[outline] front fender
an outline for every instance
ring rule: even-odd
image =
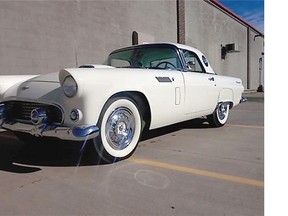
[[[183,114],[183,105],[184,85],[182,73],[178,71],[173,71],[140,69],[110,68],[99,69],[91,68],[73,68],[60,71],[59,75],[59,79],[61,83],[67,75],[71,75],[74,78],[78,85],[78,92],[74,97],[65,99],[65,107],[80,109],[83,114],[80,124],[94,124],[98,122],[98,119],[104,105],[109,98],[116,94],[126,92],[138,92],[144,95],[149,105],[151,113],[151,122],[150,129],[152,129],[177,122],[185,117]],[[170,82],[158,81],[158,77],[168,77]]]
[[[76,109],[80,110],[83,115],[81,119],[79,119],[79,123],[84,124],[94,124],[98,122],[98,119],[103,108],[108,99],[114,95],[123,92],[144,92],[139,84],[144,81],[139,78],[137,80],[137,76],[133,75],[132,74],[134,82],[129,82],[129,74],[131,79],[131,73],[129,73],[125,70],[120,70],[107,68],[103,69],[85,68],[79,68],[75,69],[73,68],[71,69],[64,69],[60,71],[59,76],[60,83],[62,84],[65,77],[71,75],[75,80],[77,82],[78,88],[77,94],[74,97],[65,99],[64,106],[67,109]]]

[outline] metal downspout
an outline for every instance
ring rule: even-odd
[[[248,25],[247,30],[247,89],[250,89],[250,28]]]
[[[177,8],[177,42],[183,44],[185,44],[185,0],[176,0]]]

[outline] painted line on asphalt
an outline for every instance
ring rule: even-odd
[[[154,167],[170,170],[187,173],[202,176],[223,180],[227,181],[244,185],[255,186],[255,187],[264,188],[264,182],[258,180],[240,177],[214,172],[198,169],[182,166],[166,163],[150,160],[132,157],[127,160],[133,163],[149,166]]]
[[[260,129],[264,129],[264,126],[256,125],[249,125],[235,124],[226,124],[226,126],[237,127],[249,128]]]
[[[237,109],[233,109],[233,112],[237,111],[236,112],[238,111],[241,112],[253,112],[260,113],[264,113],[264,110],[251,110]],[[232,111],[231,110],[231,112],[232,112]]]

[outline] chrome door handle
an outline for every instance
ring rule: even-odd
[[[207,79],[210,81],[214,81],[214,77],[211,77]]]

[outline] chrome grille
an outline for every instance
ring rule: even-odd
[[[56,123],[60,124],[63,120],[63,116],[62,112],[60,108],[54,105],[33,102],[19,101],[9,101],[4,103],[6,107],[6,112],[7,118],[11,120],[15,120],[25,122],[30,122],[31,120],[31,112],[32,110],[37,108],[42,107],[44,108],[47,114],[48,120],[51,123]]]

